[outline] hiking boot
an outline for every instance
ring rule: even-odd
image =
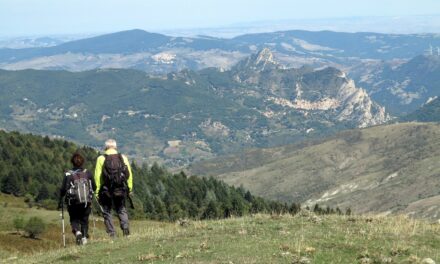
[[[123,236],[128,237],[130,234],[128,227],[127,229],[123,229]]]
[[[88,241],[86,237],[83,237],[81,240],[81,244],[83,245],[87,244]]]
[[[76,239],[76,243],[77,245],[81,245],[82,243],[82,237],[83,239],[82,234],[80,231],[76,231],[75,235]]]

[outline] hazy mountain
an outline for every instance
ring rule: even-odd
[[[131,30],[63,43],[54,47],[18,49],[0,49],[0,68],[11,70],[31,69],[50,69],[76,71],[89,70],[99,68],[127,68],[138,69],[154,73],[165,73],[187,69],[197,70],[208,67],[216,67],[229,68],[245,57],[268,46],[273,51],[280,62],[289,67],[298,67],[308,64],[318,67],[323,66],[332,66],[351,65],[361,59],[381,59],[410,58],[422,53],[431,45],[440,47],[440,39],[434,34],[416,34],[408,35],[365,33],[344,33],[328,31],[319,31],[315,32],[298,30],[250,34],[229,38],[217,38],[205,36],[193,37],[172,37],[160,34],[146,32],[141,30]]]
[[[394,115],[401,115],[408,114],[416,110],[431,98],[440,95],[440,55],[420,55],[406,62],[396,63],[385,63],[373,64],[373,67],[366,66],[362,69],[356,69],[352,71],[353,78],[356,79],[360,86],[366,89],[372,98],[384,106]]]
[[[387,34],[420,34],[429,33],[440,33],[440,15],[425,15],[421,16],[371,16],[336,18],[306,19],[270,20],[266,21],[254,21],[250,22],[233,24],[228,26],[221,27],[178,29],[172,29],[161,31],[165,34],[176,36],[189,36],[206,35],[218,37],[234,37],[245,34],[250,34],[291,30],[292,28],[310,31],[321,31],[326,30],[338,32],[373,32]]]
[[[274,60],[271,52],[265,49],[245,60],[229,71],[211,68],[196,72],[188,70],[170,74],[166,77],[151,77],[141,71],[129,70],[98,70],[76,73],[61,71],[0,71],[0,84],[4,95],[0,99],[0,127],[61,136],[84,143],[99,146],[106,137],[116,137],[130,154],[150,160],[170,161],[174,167],[220,154],[240,151],[244,147],[256,146],[263,147],[280,145],[307,138],[320,137],[342,129],[374,125],[386,122],[389,118],[383,108],[372,101],[364,90],[360,89],[342,72],[333,68],[315,70],[311,68],[284,69]]]
[[[66,41],[63,40],[63,38],[53,37],[19,37],[17,38],[0,38],[0,48],[21,49],[25,48],[48,47],[59,45]]]
[[[436,165],[438,161],[440,138],[440,124],[409,123],[398,124],[346,131],[326,140],[269,149],[256,149],[240,155],[230,156],[195,164],[191,167],[192,171],[199,174],[214,175],[230,184],[242,185],[255,193],[269,198],[290,201],[301,201],[305,204],[321,203],[342,208],[350,207],[357,212],[392,213],[402,212],[430,217],[438,217],[440,211],[438,190],[440,186],[438,180],[440,169]]]

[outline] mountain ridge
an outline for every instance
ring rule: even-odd
[[[149,72],[166,73],[187,68],[198,70],[208,67],[230,67],[243,58],[258,50],[268,47],[275,51],[288,67],[299,67],[305,64],[311,64],[315,66],[330,65],[340,65],[349,66],[358,61],[365,59],[387,60],[396,58],[407,59],[423,53],[430,44],[440,46],[440,42],[434,34],[416,35],[365,33],[347,33],[328,31],[313,31],[295,30],[265,33],[250,34],[231,38],[195,37],[172,37],[157,33],[151,33],[141,30],[129,30],[63,43],[57,46],[42,48],[16,49],[0,49],[0,68],[15,70],[28,68],[45,69],[65,69],[76,71],[87,68],[107,68],[118,63],[119,68],[132,68],[144,70]],[[165,61],[153,59],[152,56],[161,56],[162,52],[169,55]]]

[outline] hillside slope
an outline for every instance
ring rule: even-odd
[[[438,162],[440,155],[440,125],[432,123],[403,123],[356,130],[345,131],[325,141],[303,146],[297,145],[279,148],[253,151],[240,156],[226,157],[217,161],[200,163],[193,166],[192,170],[196,172],[205,172],[234,185],[242,185],[257,194],[265,197],[287,201],[296,200],[307,204],[322,203],[343,208],[350,207],[357,212],[392,213],[403,212],[420,216],[436,218],[440,217],[439,191],[440,187],[440,169]]]
[[[335,216],[318,217],[307,213],[295,217],[259,215],[253,217],[235,218],[219,221],[190,222],[184,226],[146,221],[132,222],[133,234],[128,238],[111,241],[105,237],[102,231],[84,247],[73,246],[73,241],[69,241],[69,246],[65,249],[43,251],[29,256],[11,253],[4,258],[5,262],[24,263],[287,263],[336,263],[340,264],[367,263],[433,263],[421,261],[427,258],[437,262],[440,258],[438,247],[440,246],[439,225],[431,225],[425,222],[406,219],[402,217],[357,217]]]

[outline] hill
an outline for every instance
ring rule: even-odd
[[[246,59],[228,71],[211,68],[196,72],[187,70],[170,74],[165,77],[151,77],[140,71],[119,69],[90,71],[74,73],[63,71],[0,71],[0,84],[4,95],[0,99],[0,126],[7,129],[59,136],[92,146],[100,146],[107,137],[115,137],[121,144],[122,150],[132,156],[150,163],[163,162],[172,167],[179,167],[220,154],[236,152],[248,146],[266,147],[279,145],[313,137],[320,137],[342,129],[380,124],[389,120],[388,113],[341,71],[334,68],[315,69],[308,67],[296,69],[285,69],[275,60],[270,49],[264,49],[258,53]]]
[[[341,263],[433,263],[424,261],[428,258],[435,262],[440,259],[438,248],[440,244],[438,224],[430,224],[401,217],[373,217],[317,216],[304,212],[296,217],[259,215],[242,218],[234,218],[218,221],[200,221],[190,222],[183,226],[172,223],[162,223],[147,221],[132,221],[132,235],[125,239],[119,238],[111,242],[99,228],[88,245],[81,247],[73,245],[73,241],[69,241],[69,246],[65,249],[48,249],[29,255],[25,255],[7,251],[2,255],[4,262],[25,263],[88,263],[93,262],[116,263],[135,263],[139,262],[158,263]]]
[[[362,213],[368,212],[377,213],[404,213],[421,217],[430,217],[438,219],[440,215],[439,197],[438,193],[440,169],[436,165],[440,155],[439,148],[440,140],[439,125],[432,123],[401,123],[346,131],[322,141],[301,145],[294,145],[272,149],[254,150],[241,155],[232,156],[196,164],[190,168],[195,173],[205,172],[206,175],[215,175],[217,179],[221,179],[230,184],[242,185],[258,195],[268,198],[289,201],[295,200],[307,204],[320,203],[342,208],[351,207],[355,212]]]

